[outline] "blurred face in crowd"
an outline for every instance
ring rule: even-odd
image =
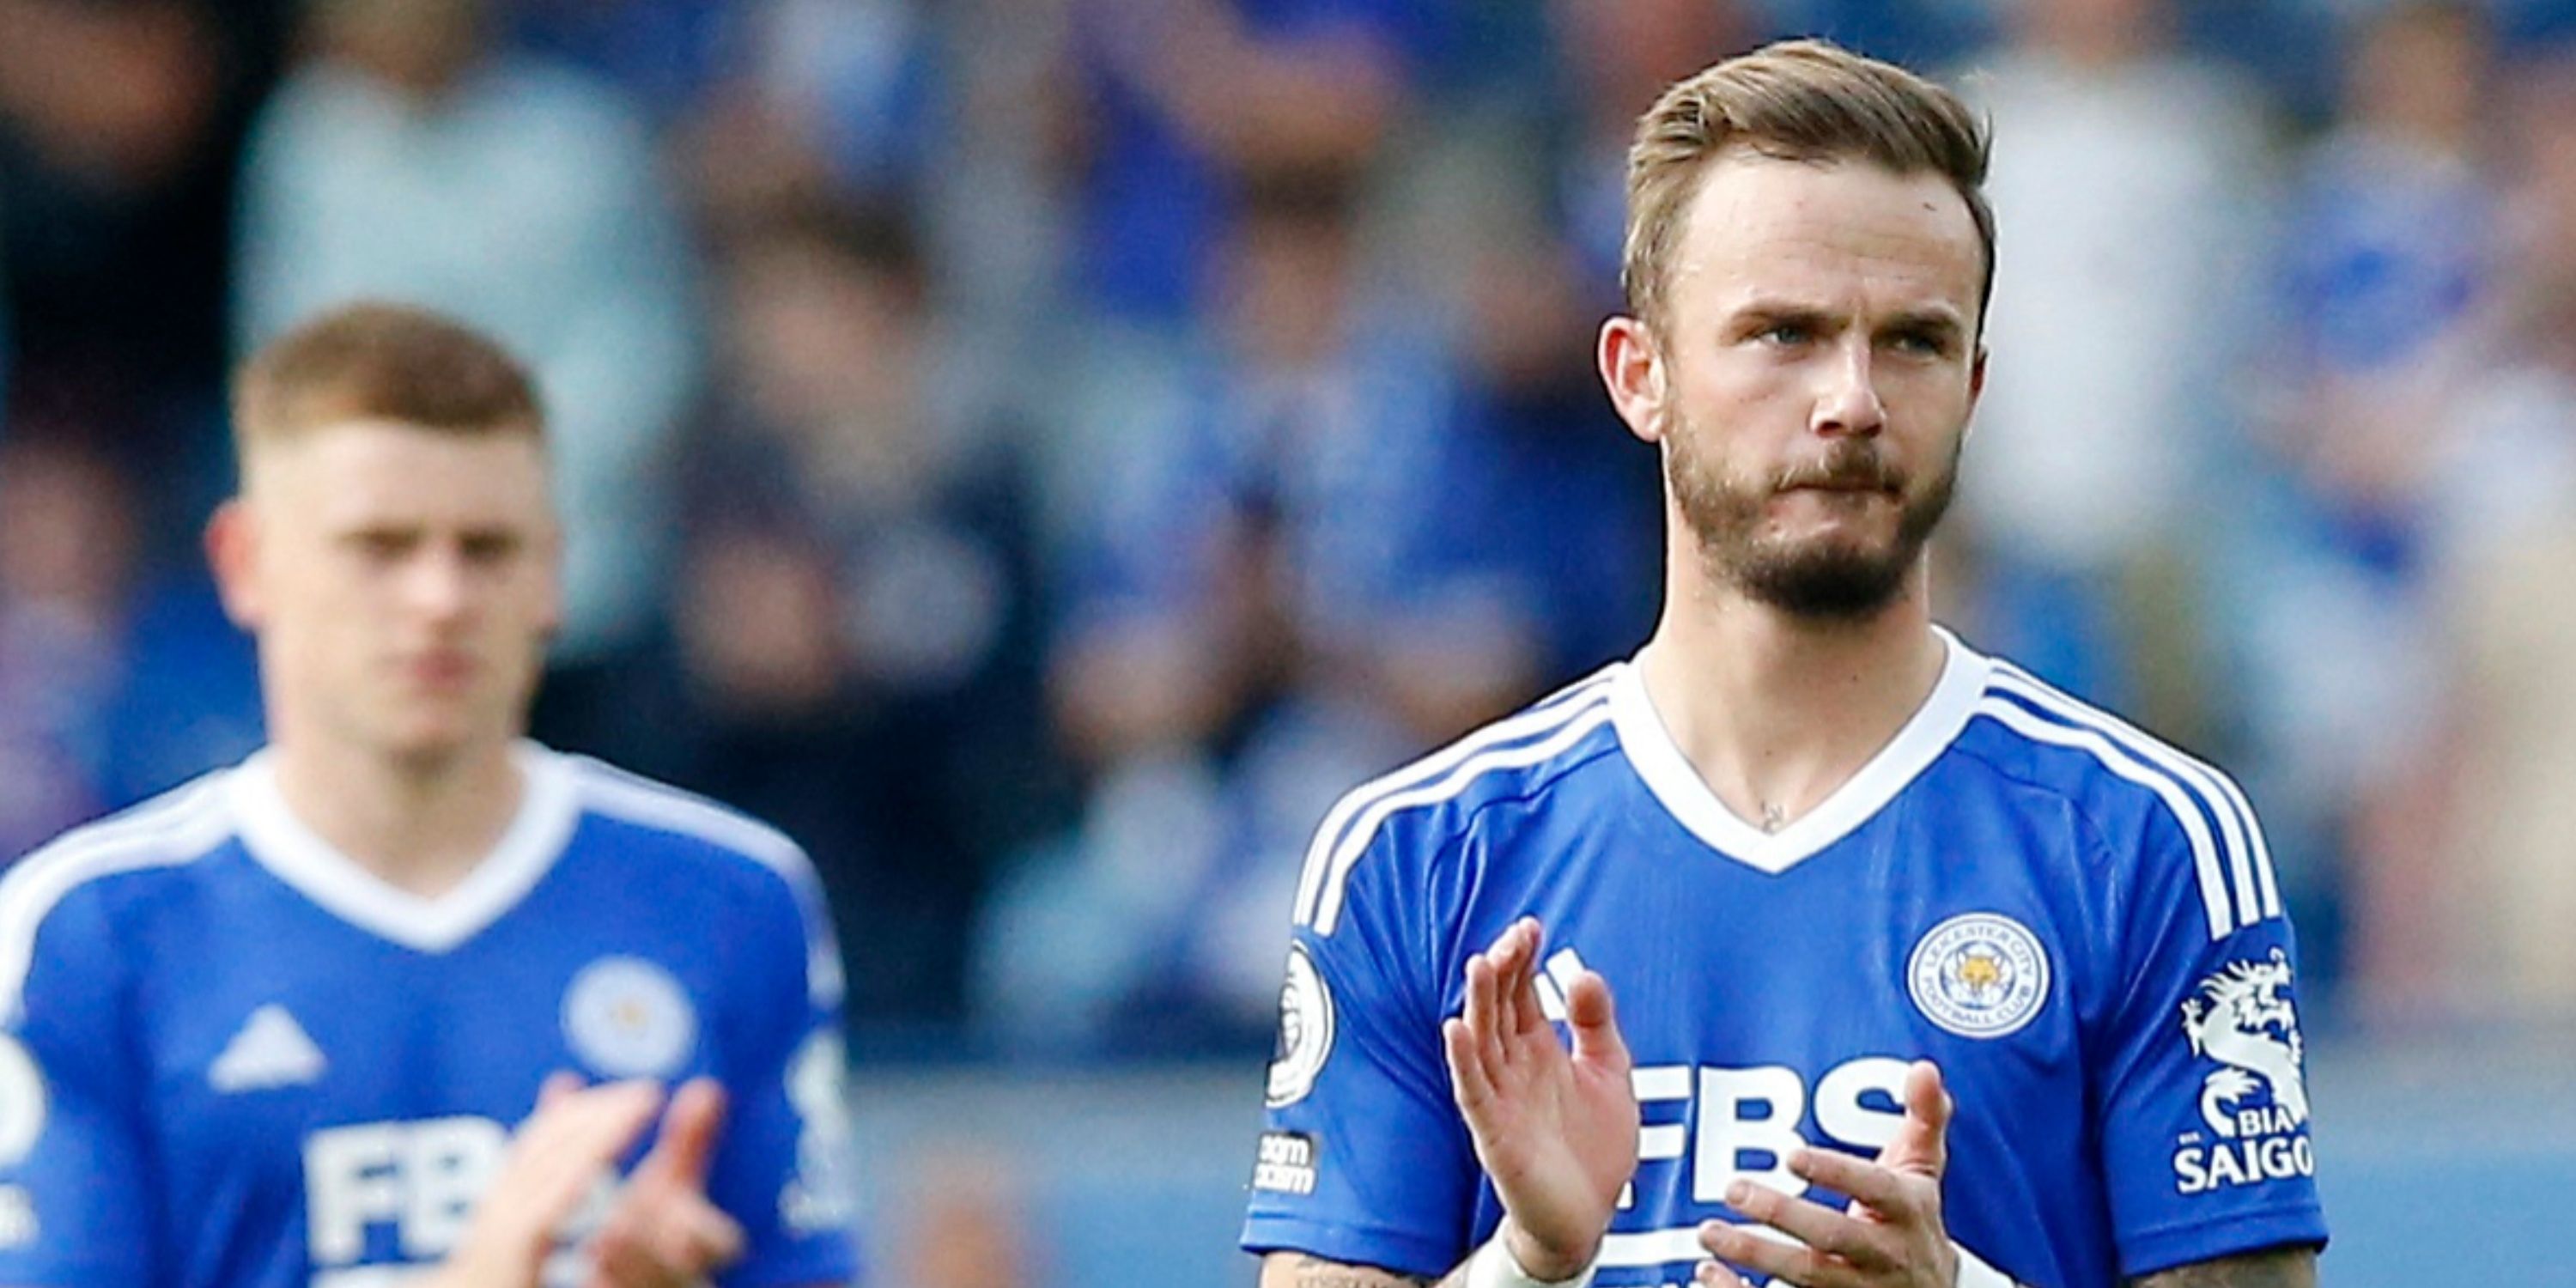
[[[2379,128],[2398,131],[2424,141],[2456,146],[2467,144],[2480,122],[2483,100],[2490,85],[2485,31],[2475,12],[2466,8],[2428,4],[2400,8],[2368,29],[2348,70],[2348,94],[2357,116]]]
[[[135,550],[135,507],[123,480],[105,460],[74,447],[35,441],[0,443],[0,605],[43,604],[103,620],[117,611],[130,578]]]
[[[219,512],[208,537],[228,612],[257,637],[275,736],[305,738],[338,752],[429,765],[503,748],[522,731],[547,640],[559,622],[558,539],[542,446],[533,431],[434,431],[397,422],[363,420],[322,427],[258,446],[245,463],[244,494]]]
[[[1706,575],[1733,593],[1805,617],[1851,620],[1875,614],[1905,590],[1950,499],[1967,422],[1983,382],[1983,356],[1976,343],[1984,251],[1966,203],[1939,174],[1900,175],[1864,162],[1812,163],[1774,159],[1739,149],[1708,162],[1680,229],[1658,320],[1615,319],[1603,329],[1602,373],[1632,431],[1661,447],[1671,520],[1688,529]]]
[[[317,35],[328,50],[394,87],[413,94],[432,95],[448,86],[481,53],[485,23],[484,0],[314,0],[310,15]]]
[[[2171,21],[2171,0],[2017,0],[2011,15],[2026,39],[2079,61],[2117,60],[2153,47],[2162,39]]]
[[[780,238],[742,250],[728,273],[728,350],[759,413],[780,426],[809,430],[850,421],[905,424],[911,417],[923,328],[920,307],[902,285],[864,263],[811,242]]]
[[[1556,0],[1550,14],[1575,69],[1599,106],[1625,124],[1646,107],[1661,88],[1694,73],[1715,57],[1745,44],[1745,22],[1737,0]]]

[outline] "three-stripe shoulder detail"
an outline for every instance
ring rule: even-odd
[[[1980,699],[1977,712],[2034,741],[2086,752],[2108,772],[2151,791],[2175,818],[2193,854],[2195,875],[2210,936],[2215,940],[2283,913],[2270,851],[2247,797],[2223,771],[2176,748],[2112,714],[2065,694],[2010,663],[1995,659],[1987,693]]]
[[[207,776],[132,809],[67,834],[14,864],[0,880],[0,1022],[16,1022],[38,935],[45,921],[67,896],[84,885],[122,873],[188,864],[215,850],[236,829],[219,774]]]
[[[1521,713],[1486,726],[1445,749],[1352,790],[1333,806],[1316,832],[1301,870],[1293,921],[1328,936],[1337,927],[1351,873],[1380,829],[1397,814],[1455,799],[1488,774],[1532,767],[1563,755],[1609,721],[1613,667],[1569,687]]]
[[[845,983],[828,909],[817,874],[803,848],[779,830],[710,799],[644,777],[588,757],[572,757],[582,807],[635,825],[688,836],[754,861],[778,875],[792,891],[805,924],[809,990],[816,1005],[836,1005],[843,994]]]

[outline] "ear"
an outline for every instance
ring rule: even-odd
[[[1975,352],[1970,373],[1968,417],[1962,436],[1972,435],[1976,423],[1975,413],[1985,387],[1988,369],[1989,349],[1980,342]]]
[[[1613,316],[1604,323],[1599,335],[1596,357],[1599,373],[1616,411],[1633,435],[1649,443],[1660,441],[1669,374],[1652,330],[1643,320],[1628,316]]]
[[[550,649],[561,629],[564,616],[564,532],[561,522],[551,520],[545,525],[538,552],[543,588],[543,605],[538,622],[542,640]]]
[[[247,631],[256,631],[264,618],[257,555],[260,538],[257,516],[244,498],[237,496],[223,502],[211,516],[204,532],[204,546],[224,609],[235,625]]]

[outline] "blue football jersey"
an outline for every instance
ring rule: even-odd
[[[1424,1275],[1444,1274],[1491,1234],[1502,1213],[1453,1102],[1438,1026],[1462,1007],[1465,961],[1523,914],[1544,923],[1542,1005],[1562,1017],[1562,987],[1587,966],[1611,984],[1643,1114],[1638,1166],[1601,1252],[1602,1285],[1687,1284],[1701,1220],[1740,1220],[1721,1200],[1735,1178],[1805,1193],[1785,1157],[1803,1144],[1872,1155],[1893,1137],[1908,1062],[1937,1061],[1956,1104],[1943,1197],[1949,1234],[1969,1258],[2024,1285],[2087,1288],[2232,1253],[2323,1240],[2295,1006],[2294,947],[2262,836],[2243,794],[2219,772],[1943,633],[1948,662],[1931,698],[1882,752],[1822,805],[1773,834],[1744,823],[1709,791],[1659,722],[1635,665],[1622,663],[1345,797],[1324,819],[1302,874],[1267,1112],[1243,1244]]]
[[[719,1280],[735,1286],[843,1282],[851,1276],[837,959],[816,878],[793,842],[744,816],[600,764],[522,744],[523,805],[494,851],[452,892],[424,899],[374,879],[288,812],[267,752],[64,838],[11,868],[0,895],[0,1283],[74,1288],[366,1288],[400,1282],[449,1253],[548,1073],[568,1069],[594,1080],[720,1078],[730,1101],[707,1192],[746,1229],[748,1253]],[[548,1284],[573,1282],[580,1257],[568,1250],[548,1265]],[[605,1185],[572,1233],[605,1217]]]

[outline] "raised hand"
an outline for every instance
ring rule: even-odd
[[[1543,1015],[1535,984],[1543,933],[1536,919],[1523,918],[1468,961],[1463,1015],[1445,1020],[1442,1033],[1455,1096],[1481,1163],[1506,1209],[1503,1236],[1523,1270],[1547,1282],[1573,1278],[1591,1263],[1608,1228],[1620,1192],[1636,1168],[1640,1112],[1631,1081],[1632,1060],[1616,1025],[1612,1000],[1606,981],[1587,969],[1567,991],[1570,1052]]]
[[[1909,1069],[1905,1085],[1905,1118],[1896,1135],[1870,1163],[1830,1150],[1804,1149],[1793,1153],[1787,1163],[1793,1174],[1852,1198],[1844,1213],[1741,1179],[1730,1185],[1726,1202],[1740,1214],[1798,1240],[1793,1244],[1721,1222],[1704,1222],[1698,1237],[1715,1260],[1699,1266],[1697,1281],[1712,1288],[1743,1288],[1744,1281],[1721,1260],[1806,1288],[1953,1288],[1959,1276],[1959,1252],[1948,1240],[1941,1216],[1940,1187],[1946,1164],[1946,1134],[1953,1108],[1935,1065],[1920,1060]]]
[[[641,1133],[663,1101],[657,1085],[628,1081],[583,1089],[577,1076],[558,1074],[546,1079],[537,1109],[515,1135],[501,1169],[477,1203],[471,1222],[457,1249],[427,1281],[431,1288],[536,1288],[545,1261],[578,1206]]]
[[[589,1288],[689,1288],[741,1255],[745,1238],[739,1225],[707,1199],[705,1185],[724,1117],[725,1097],[720,1085],[707,1077],[685,1083],[673,1096],[655,1144],[633,1172],[590,1247],[593,1266]]]

